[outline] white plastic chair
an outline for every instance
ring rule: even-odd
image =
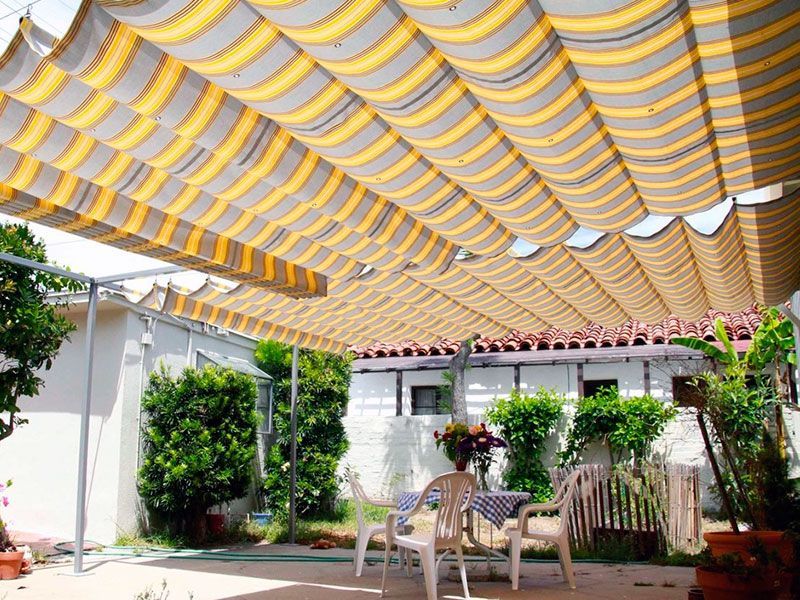
[[[383,507],[396,508],[396,502],[388,500],[371,499],[365,492],[354,471],[347,469],[346,473],[353,495],[358,526],[354,559],[354,566],[357,577],[361,576],[367,548],[369,540],[376,535],[385,533],[385,523],[374,524],[367,523],[364,515],[363,504]],[[406,533],[414,529],[409,525],[396,527],[400,533]],[[400,555],[400,565],[402,569],[404,553]]]
[[[506,531],[510,546],[509,551],[511,561],[510,576],[513,590],[518,590],[522,539],[535,539],[551,543],[556,545],[564,579],[572,589],[576,588],[575,578],[571,560],[569,544],[569,511],[581,472],[576,469],[560,486],[553,499],[549,503],[528,504],[521,507],[518,514],[518,522],[516,527],[510,527]],[[558,528],[555,532],[533,531],[528,530],[528,518],[532,512],[560,512],[560,523]]]
[[[476,486],[476,479],[473,474],[464,472],[451,472],[439,476],[432,480],[421,493],[415,505],[407,511],[391,511],[387,516],[387,538],[383,569],[381,597],[385,596],[387,576],[392,544],[396,545],[401,553],[402,549],[419,552],[425,581],[428,600],[437,600],[437,572],[436,551],[441,550],[453,550],[457,557],[465,598],[470,599],[462,550],[462,514],[470,506]],[[440,496],[432,532],[407,535],[389,534],[395,530],[397,519],[401,517],[410,517],[424,509],[426,499],[433,489],[439,489]],[[407,560],[408,576],[412,574],[410,552]]]

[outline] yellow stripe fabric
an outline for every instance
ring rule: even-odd
[[[576,0],[362,1],[238,0],[227,2],[100,0],[83,4],[63,40],[56,40],[27,19],[0,59],[0,210],[237,281],[236,288],[208,286],[189,294],[167,291],[173,309],[247,332],[339,350],[356,343],[505,335],[509,330],[574,329],[591,322],[614,327],[631,318],[654,323],[670,313],[692,320],[710,308],[735,311],[755,301],[777,303],[798,287],[797,195],[792,182],[800,176],[800,15],[790,0],[731,0],[723,4],[698,2]],[[746,193],[769,186],[771,201],[750,202]],[[715,230],[701,234],[692,224],[714,221]],[[588,247],[568,240],[587,234],[596,236]],[[726,215],[719,204],[734,201]]]

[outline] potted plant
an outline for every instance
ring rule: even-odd
[[[700,563],[696,568],[696,576],[705,600],[751,600],[757,598],[761,600],[770,600],[778,597],[782,588],[781,575],[785,566],[779,555],[774,551],[770,552],[757,540],[752,540],[748,551],[753,560],[746,560],[736,553],[715,556],[708,547],[701,554]]]
[[[733,347],[720,320],[716,324],[716,336],[723,348],[698,339],[678,338],[675,342],[702,351],[724,368],[696,375],[691,382],[695,390],[691,403],[697,411],[696,417],[716,483],[716,492],[731,526],[731,531],[704,533],[711,555],[719,560],[713,571],[719,579],[726,574],[731,576],[730,586],[743,585],[742,574],[731,559],[721,560],[726,556],[736,556],[748,567],[756,566],[757,558],[752,549],[761,546],[769,553],[777,553],[789,567],[794,565],[792,535],[797,529],[797,516],[800,509],[800,497],[788,477],[788,464],[783,447],[781,403],[783,399],[782,369],[796,360],[786,339],[792,332],[773,310],[764,312],[764,318],[744,356],[740,357]],[[698,572],[698,580],[708,580],[708,571]],[[776,573],[766,574],[767,566],[761,565],[767,579]]]
[[[24,552],[17,549],[8,533],[5,521],[0,518],[0,579],[15,579],[19,576],[23,561]],[[4,484],[0,484],[0,492],[4,492],[11,484],[10,480]],[[4,507],[8,506],[9,500],[4,494],[1,499]]]
[[[446,423],[444,432],[440,434],[439,430],[435,430],[433,434],[437,449],[442,449],[445,455],[454,464],[457,471],[465,471],[468,463],[468,458],[459,454],[457,448],[459,443],[468,433],[469,428],[466,424],[458,422],[452,423]]]

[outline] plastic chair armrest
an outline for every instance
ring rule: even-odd
[[[521,507],[518,513],[518,522],[517,527],[524,531],[527,531],[527,522],[530,514],[538,512],[553,512],[557,511],[561,508],[560,504],[546,503],[540,503],[536,504],[528,504]]]
[[[396,508],[397,504],[395,501],[383,499],[376,499],[368,498],[365,502],[371,505],[381,507]]]
[[[405,511],[394,510],[396,511],[390,511],[387,515],[386,519],[388,524],[389,520],[391,519],[396,522],[397,518],[406,517],[412,516],[415,512],[413,508]]]

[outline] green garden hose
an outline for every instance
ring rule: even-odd
[[[345,556],[308,556],[293,554],[257,554],[229,551],[220,551],[193,549],[170,549],[154,547],[124,546],[100,546],[102,550],[85,551],[86,556],[141,557],[145,558],[255,562],[342,563],[352,563],[353,558]],[[585,558],[573,559],[573,563],[602,564],[631,564],[635,565],[650,564],[646,562],[625,561]],[[522,563],[547,564],[559,563],[557,559],[539,559],[521,558]],[[66,554],[74,554],[74,549],[68,547],[72,542],[62,542],[54,545],[55,549]],[[486,562],[488,557],[482,556],[468,555],[464,557],[466,562]],[[366,558],[368,562],[383,563],[383,556]],[[491,562],[504,562],[502,558],[492,557]],[[455,557],[449,558],[445,561],[455,561]],[[393,558],[391,562],[396,563],[397,559]]]

